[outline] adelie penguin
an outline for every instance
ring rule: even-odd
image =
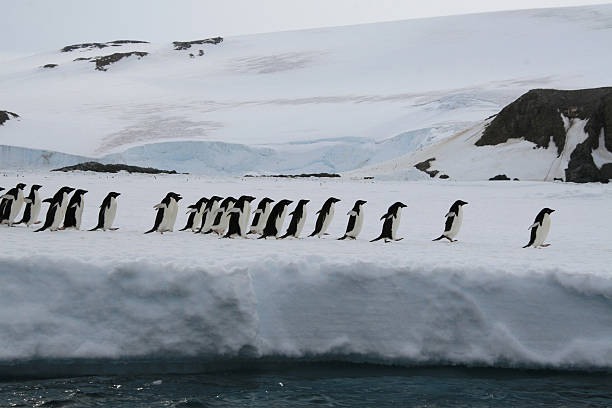
[[[452,242],[456,242],[455,238],[459,232],[460,228],[462,224],[463,215],[463,211],[462,207],[468,204],[467,202],[460,200],[456,200],[450,208],[448,213],[445,216],[446,219],[444,233],[440,236],[432,241],[438,241],[444,238]]]
[[[248,217],[245,223],[244,220],[244,213],[250,214],[250,202],[254,200],[256,197],[248,196],[241,196],[236,202],[233,207],[229,212],[228,225],[227,233],[223,236],[226,238],[246,237],[246,230],[248,226]]]
[[[162,234],[165,232],[173,232],[174,227],[178,211],[178,202],[183,198],[178,194],[170,191],[161,202],[153,207],[157,210],[155,222],[153,228],[144,233],[147,234],[156,231]]]
[[[26,185],[22,183],[19,183],[13,188],[9,190],[2,196],[4,204],[2,211],[0,214],[0,219],[3,223],[7,223],[11,228],[15,222],[15,218],[19,215],[23,206],[24,202],[29,202],[30,200],[25,198],[23,191]]]
[[[117,207],[117,203],[116,199],[121,194],[117,192],[109,192],[100,206],[97,226],[92,229],[88,231],[95,231],[101,229],[104,231],[109,230],[113,231],[119,228],[112,228],[116,215]]]
[[[39,224],[38,218],[40,214],[42,206],[42,200],[40,196],[39,189],[43,186],[34,184],[31,188],[27,199],[31,201],[27,203],[21,220],[14,224],[20,224],[25,223],[27,227],[28,227],[34,224]]]
[[[230,212],[233,207],[236,200],[234,197],[226,197],[221,203],[215,215],[213,223],[209,231],[203,233],[209,233],[213,232],[221,236],[224,234],[227,229],[229,220],[229,216]]]
[[[63,226],[61,229],[74,229],[79,230],[81,224],[82,214],[84,206],[84,195],[88,191],[81,189],[77,189],[73,194],[70,200],[67,208]]]
[[[306,204],[310,201],[306,199],[301,199],[298,203],[293,211],[288,215],[292,215],[292,217],[288,228],[286,232],[280,239],[283,239],[288,237],[299,238],[305,222],[306,218]]]
[[[322,235],[326,235],[326,231],[332,220],[334,215],[334,211],[335,203],[342,200],[330,196],[330,198],[326,200],[322,207],[316,214],[318,214],[315,229],[309,236],[316,236],[320,238]]]
[[[212,232],[211,228],[213,224],[220,206],[220,201],[224,198],[217,196],[211,196],[205,206],[201,222],[198,233],[207,233]]]
[[[398,241],[404,238],[397,239],[396,236],[397,229],[398,229],[401,217],[401,210],[407,206],[401,202],[397,202],[390,206],[386,214],[385,214],[379,219],[384,220],[381,235],[369,242],[374,242],[383,239],[387,242],[392,241]]]
[[[529,228],[531,232],[529,243],[522,248],[532,247],[536,248],[541,247],[546,247],[551,244],[544,244],[545,239],[546,239],[550,230],[551,223],[550,214],[556,210],[545,208],[540,211],[536,217],[534,222]]]
[[[276,203],[274,207],[273,207],[267,220],[266,225],[261,236],[257,239],[265,239],[268,237],[274,237],[276,238],[281,231],[287,211],[287,208],[293,201],[284,199]]]
[[[266,225],[267,219],[270,213],[272,206],[273,200],[265,196],[258,204],[257,208],[254,212],[254,215],[250,229],[249,234],[254,233],[261,235]]]
[[[192,205],[188,206],[187,214],[189,214],[187,222],[184,228],[180,229],[180,231],[184,231],[190,229],[194,232],[198,229],[202,222],[202,217],[204,213],[205,207],[209,199],[203,197]]]
[[[52,198],[48,198],[42,201],[50,203],[46,214],[45,221],[42,227],[34,232],[39,232],[48,229],[52,231],[57,231],[64,219],[69,200],[68,195],[76,189],[67,186],[60,188]]]
[[[349,215],[349,218],[345,234],[338,240],[343,240],[347,238],[356,239],[362,229],[363,223],[363,205],[367,203],[367,201],[361,200],[357,200],[354,205],[353,209],[346,214]]]

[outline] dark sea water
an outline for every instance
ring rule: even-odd
[[[516,407],[612,407],[612,373],[563,371],[449,367],[405,368],[360,364],[332,363],[292,364],[286,363],[200,374],[110,375],[39,379],[5,378],[0,383],[0,406],[17,407],[292,407],[309,406],[332,407],[485,407],[511,406]]]

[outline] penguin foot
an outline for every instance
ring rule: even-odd
[[[541,248],[545,248],[550,246],[552,244],[544,244],[540,245]]]
[[[404,239],[402,238],[397,238],[399,239],[395,239],[395,241],[400,241]]]
[[[120,229],[117,227],[115,228],[109,228],[110,231],[115,231]]]

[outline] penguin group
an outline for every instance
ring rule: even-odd
[[[209,198],[203,197],[187,207],[188,223],[179,231],[189,231],[199,234],[215,234],[221,238],[246,238],[251,234],[259,235],[258,239],[283,239],[290,238],[297,239],[301,238],[307,215],[308,198],[299,200],[292,211],[288,213],[292,200],[283,199],[277,202],[269,197],[262,198],[253,212],[252,205],[256,198],[245,194],[237,198],[229,196],[224,198],[215,195]],[[24,196],[25,184],[20,183],[7,191],[0,186],[0,224],[6,224],[10,227],[21,224],[29,226],[41,223],[38,219],[44,202],[49,204],[42,226],[34,232],[74,229],[80,231],[86,190],[63,186],[52,197],[42,200],[39,191],[42,186],[37,184],[31,186],[29,196]],[[158,203],[153,206],[155,213],[154,226],[144,234],[173,232],[179,210],[179,202],[184,197],[174,192],[170,192]],[[394,242],[402,240],[397,235],[402,209],[408,206],[399,201],[392,204],[381,217],[382,229],[380,235],[370,241]],[[445,217],[443,233],[432,241],[446,240],[451,243],[456,242],[463,220],[463,207],[469,203],[458,199],[451,206]],[[538,214],[530,228],[530,240],[524,247],[542,248],[550,245],[545,242],[550,230],[552,209],[544,208]],[[97,225],[88,231],[115,231],[113,224],[116,216],[118,192],[109,192],[100,205]],[[329,235],[327,231],[334,217],[336,204],[342,200],[330,196],[316,213],[315,229],[307,236],[320,238]],[[366,200],[357,200],[349,212],[345,233],[337,240],[357,240],[363,226]],[[283,226],[288,214],[290,218],[288,228],[283,231]],[[25,203],[25,208],[20,222],[16,220]]]
[[[84,204],[84,196],[88,191],[65,186],[61,187],[51,198],[41,199],[39,190],[43,187],[37,184],[32,185],[28,196],[24,197],[25,184],[20,183],[0,196],[0,224],[6,224],[10,227],[24,223],[28,228],[32,225],[40,224],[39,217],[44,203],[49,203],[42,227],[38,228],[33,232],[39,232],[47,230],[54,231],[71,229],[80,230]],[[110,191],[100,206],[98,225],[89,231],[99,230],[113,230],[112,225],[115,218],[117,205],[116,200],[120,193]],[[25,203],[25,208],[20,221],[15,221],[20,212]],[[0,187],[0,192],[6,189]]]

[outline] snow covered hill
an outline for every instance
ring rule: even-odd
[[[0,125],[0,144],[35,150],[4,149],[0,168],[30,167],[39,162],[41,168],[70,164],[68,155],[207,174],[230,174],[315,171],[346,171],[387,161],[473,127],[532,88],[572,89],[610,86],[609,66],[612,61],[609,45],[612,34],[612,5],[506,12],[447,17],[184,42],[168,39],[168,43],[157,44],[130,40],[77,44],[60,50],[4,61],[0,68],[0,109],[20,115]]]
[[[416,168],[434,178],[452,178],[462,180],[485,180],[497,176],[533,180],[550,181],[557,180],[580,182],[605,181],[612,179],[612,87],[572,91],[544,90],[532,90],[505,108],[498,114],[467,130],[401,157],[346,173],[351,177],[372,176],[391,178],[401,178],[406,171]]]

